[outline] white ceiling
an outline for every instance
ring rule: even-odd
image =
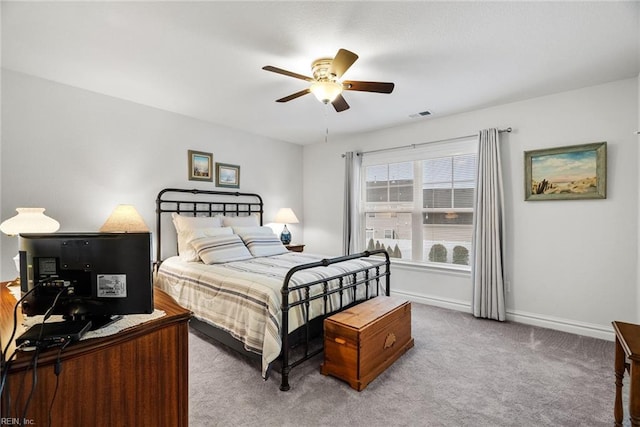
[[[429,109],[435,117],[636,76],[640,73],[640,2],[389,2],[367,1],[335,2],[245,2],[2,2],[2,67],[283,141],[306,144],[324,141],[325,130],[336,136],[395,126],[429,118],[411,119],[409,115]],[[360,57],[344,76],[347,80],[395,81],[395,91],[389,95],[350,91],[343,95],[352,108],[340,114],[308,95],[283,104],[273,100],[304,89],[307,82],[261,70],[262,66],[271,65],[311,76],[310,64],[315,58],[333,56],[340,47],[356,52]]]

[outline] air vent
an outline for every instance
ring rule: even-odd
[[[421,112],[409,115],[410,118],[418,118],[428,116],[432,114],[431,111],[427,110]]]

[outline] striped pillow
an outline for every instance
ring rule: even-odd
[[[243,239],[244,243],[254,257],[259,257],[275,255],[287,253],[288,251],[277,236],[272,232],[267,234],[263,232],[250,232],[246,233],[239,233],[239,236]]]
[[[231,235],[224,235],[205,237],[196,239],[190,242],[196,251],[205,264],[213,264],[244,260],[252,258],[251,254],[238,235],[233,234]]]
[[[222,221],[220,216],[213,217],[205,216],[194,216],[180,215],[176,213],[172,213],[172,221],[177,232],[178,250],[178,255],[186,261],[198,261],[197,256],[186,239],[187,233],[194,229],[215,228],[222,226]]]
[[[203,237],[209,237],[223,235],[230,235],[234,233],[231,227],[214,227],[212,228],[192,229],[185,232],[178,232],[179,241],[183,241],[183,249],[178,253],[181,259],[188,262],[199,262],[200,260],[196,251],[191,244],[192,241]]]

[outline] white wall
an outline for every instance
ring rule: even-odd
[[[363,151],[423,142],[471,134],[488,127],[514,127],[514,132],[502,135],[507,227],[506,275],[510,286],[507,296],[507,311],[510,319],[599,337],[612,338],[610,322],[614,320],[638,321],[638,156],[637,139],[633,134],[638,125],[638,78],[583,89],[441,118],[432,117],[404,126],[304,147],[304,193],[314,197],[305,197],[305,243],[310,252],[337,253],[341,251],[343,179],[343,152],[353,150]],[[524,151],[528,150],[600,141],[608,142],[608,187],[606,200],[539,201],[524,202]],[[469,311],[471,297],[469,274],[453,274],[426,268],[406,268],[398,265],[393,268],[392,289],[415,300]]]
[[[640,143],[640,73],[637,78],[638,84],[637,101],[637,105],[636,107],[638,112],[636,132],[636,143]],[[636,278],[637,290],[638,288],[636,305],[637,315],[637,319],[640,319],[640,270]],[[637,187],[639,194],[639,216],[640,214],[640,172],[638,178],[638,183]],[[637,265],[640,265],[640,248],[638,251],[638,256]],[[640,227],[638,227],[638,233],[639,249],[640,247]],[[640,150],[638,150],[638,160],[638,165],[640,165]],[[640,47],[639,49],[639,61],[640,59]],[[640,31],[638,36],[640,40]],[[638,220],[640,223],[640,218]]]
[[[638,262],[639,165],[638,137],[633,134],[640,126],[638,106],[640,77],[448,117],[423,119],[410,125],[304,147],[267,139],[204,122],[2,69],[2,142],[0,148],[0,204],[2,220],[13,215],[16,206],[41,206],[62,224],[61,231],[96,231],[118,203],[134,203],[150,227],[154,227],[154,201],[158,190],[169,186],[212,189],[215,185],[187,181],[187,149],[213,152],[215,161],[241,165],[241,191],[257,191],[265,197],[267,223],[279,207],[291,205],[303,222],[291,227],[296,241],[303,241],[310,252],[336,254],[341,252],[343,167],[342,153],[348,150],[365,150],[423,142],[474,133],[480,128],[513,126],[514,132],[503,136],[502,148],[508,220],[508,250],[506,269],[511,288],[507,296],[508,318],[596,336],[610,337],[610,320],[638,321],[640,317]],[[608,141],[608,196],[606,200],[527,202],[523,200],[523,154],[526,150],[599,141]],[[393,266],[393,289],[418,301],[468,310],[471,293],[468,274],[420,268]],[[9,256],[2,257],[0,276],[5,281],[17,274]],[[2,254],[14,254],[17,248],[17,240],[0,235]]]
[[[214,184],[187,180],[187,150],[191,149],[214,153],[214,161],[241,165],[240,191],[261,193],[265,203],[265,223],[272,220],[278,207],[291,206],[303,222],[301,169],[302,146],[275,141],[134,103],[59,84],[7,70],[2,71],[2,131],[0,187],[2,220],[14,215],[16,207],[31,206],[46,207],[46,213],[61,223],[61,231],[97,231],[117,204],[133,203],[152,230],[155,226],[155,199],[158,192],[165,187],[216,189]],[[17,273],[9,255],[2,258],[0,276],[4,281],[14,278]],[[1,234],[2,254],[17,253],[17,239]],[[302,224],[290,226],[296,239],[302,240]]]

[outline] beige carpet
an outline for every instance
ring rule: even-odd
[[[261,379],[259,364],[243,357],[195,332],[190,333],[190,426],[543,426],[609,426],[613,425],[614,377],[613,368],[614,346],[611,342],[518,324],[479,320],[467,314],[414,303],[412,326],[416,345],[360,393],[340,380],[320,374],[321,355],[292,370],[290,377],[291,391],[279,392],[280,375],[274,371],[266,382]]]

